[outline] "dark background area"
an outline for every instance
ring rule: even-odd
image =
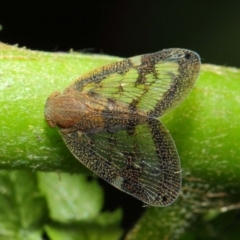
[[[211,63],[220,65],[240,67],[240,1],[211,1],[207,0],[195,1],[190,0],[180,1],[155,0],[151,1],[129,0],[112,0],[96,1],[92,0],[82,1],[28,1],[0,1],[0,24],[3,28],[0,32],[0,41],[10,44],[17,44],[35,50],[49,51],[53,52],[74,50],[95,53],[101,53],[125,57],[158,51],[164,48],[178,47],[191,49],[199,53],[204,63]],[[137,200],[123,193],[107,184],[99,179],[101,185],[105,185],[106,201],[104,209],[113,210],[119,205],[125,208],[123,226],[127,229],[141,213],[143,204]]]
[[[240,0],[221,1],[209,1],[205,0],[197,1],[188,0],[182,1],[168,1],[154,0],[150,1],[130,0],[110,0],[98,1],[94,0],[62,1],[5,1],[0,2],[0,23],[2,27],[0,34],[0,41],[11,44],[17,44],[32,49],[50,51],[67,51],[71,49],[78,51],[101,53],[126,57],[158,51],[164,48],[178,47],[191,49],[199,53],[204,63],[211,63],[228,66],[235,66],[240,67]]]

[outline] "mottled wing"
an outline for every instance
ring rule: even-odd
[[[148,205],[159,206],[165,206],[171,204],[177,197],[179,193],[181,185],[181,174],[179,158],[173,141],[165,127],[156,119],[146,118],[144,122],[135,126],[130,129],[123,127],[119,129],[111,127],[107,129],[92,133],[85,133],[78,131],[71,132],[66,134],[62,134],[63,139],[70,150],[75,156],[81,162],[95,173],[119,189],[139,199]]]
[[[119,189],[132,195],[149,205],[164,206],[171,204],[178,196],[181,185],[181,172],[179,158],[173,141],[167,130],[156,118],[162,115],[176,106],[185,98],[191,89],[198,75],[200,67],[200,60],[198,55],[190,50],[178,49],[168,49],[159,52],[135,57],[105,66],[84,75],[65,91],[67,97],[71,97],[70,102],[80,101],[81,108],[86,111],[84,118],[73,126],[59,130],[66,144],[75,157],[95,173]]]
[[[112,112],[112,105],[108,103],[114,103],[115,113],[123,113],[127,110],[133,110],[152,117],[159,117],[178,105],[185,98],[192,88],[199,73],[200,67],[200,59],[197,53],[183,49],[168,49],[152,54],[148,54],[127,59],[103,67],[84,75],[74,83],[71,87],[85,95],[88,102],[94,104],[98,104],[100,109],[104,109],[105,112]]]

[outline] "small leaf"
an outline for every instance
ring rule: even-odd
[[[78,175],[76,174],[72,175],[64,173],[59,174],[55,173],[38,173],[39,180],[39,184],[41,191],[45,194],[50,212],[50,216],[53,220],[58,221],[64,223],[68,223],[74,221],[87,220],[89,221],[94,218],[98,215],[102,207],[103,203],[103,191],[95,180],[88,181],[86,175]]]

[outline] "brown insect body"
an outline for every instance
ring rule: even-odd
[[[77,130],[85,132],[90,132],[94,129],[102,130],[106,127],[123,126],[127,124],[128,120],[134,116],[138,119],[137,122],[142,122],[146,119],[141,112],[135,112],[128,110],[124,104],[110,101],[103,105],[98,103],[97,98],[96,101],[92,101],[92,97],[90,100],[88,95],[80,93],[72,87],[66,89],[63,93],[55,92],[49,96],[46,103],[45,110],[45,118],[47,122],[50,127],[59,127],[61,131],[65,133]],[[114,118],[111,118],[108,113],[115,113]],[[108,126],[106,126],[106,118],[110,120],[108,122]]]

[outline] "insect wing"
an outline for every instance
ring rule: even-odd
[[[173,141],[170,135],[161,122],[155,119],[146,119],[146,123],[136,125],[129,133],[129,129],[110,129],[93,133],[85,133],[76,131],[66,134],[62,134],[63,139],[70,150],[75,156],[81,162],[95,173],[119,189],[139,199],[148,205],[159,206],[165,206],[171,204],[177,197],[179,193],[181,185],[181,178],[179,158]]]
[[[168,49],[159,52],[138,56],[108,65],[84,75],[74,83],[73,88],[85,95],[92,104],[97,103],[102,106],[106,112],[113,113],[111,108],[108,101],[114,102],[116,106],[127,106],[123,109],[121,108],[114,112],[123,112],[128,109],[143,113],[151,117],[159,117],[178,105],[184,100],[192,88],[199,73],[200,67],[200,59],[197,53],[189,50],[181,49]]]

